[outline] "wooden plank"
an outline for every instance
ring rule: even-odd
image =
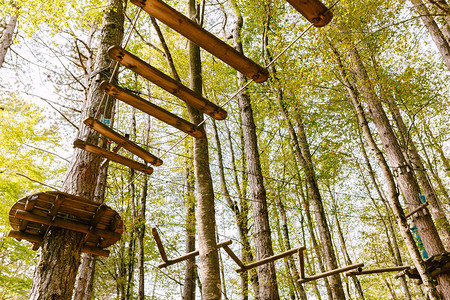
[[[162,243],[158,232],[156,228],[152,228],[151,232],[155,241],[157,245],[157,247],[163,261],[166,262],[168,261],[168,259],[164,248]]]
[[[305,249],[306,248],[302,246],[302,247],[295,248],[278,254],[273,256],[268,257],[247,265],[243,268],[236,269],[236,272],[240,273],[241,272],[252,269],[259,266],[269,263],[274,261],[291,255],[297,252],[301,249]]]
[[[117,86],[111,83],[105,81],[101,83],[100,88],[106,93],[148,114],[194,137],[199,138],[205,135],[203,131],[202,131],[193,124],[189,122],[142,98],[138,96],[128,92]]]
[[[163,164],[163,161],[159,158],[150,153],[130,140],[126,137],[121,135],[102,123],[92,118],[88,118],[83,122],[88,126],[101,134],[109,139],[114,141],[121,147],[126,149],[144,160],[152,165],[159,166]],[[117,153],[114,150],[113,153]]]
[[[41,244],[43,240],[43,239],[40,235],[23,232],[14,230],[10,230],[8,234],[9,237],[15,238],[20,241],[21,240],[23,239],[29,241],[33,243],[37,243]]]
[[[422,204],[410,212],[405,215],[406,219],[407,218],[411,216],[417,212],[427,207],[428,206],[428,202],[426,202]]]
[[[127,158],[119,155],[108,150],[92,145],[81,140],[78,139],[74,141],[74,147],[93,153],[111,160],[118,163],[147,174],[152,174],[153,170],[151,167],[145,165]]]
[[[202,28],[197,24],[160,0],[131,0],[132,3],[142,8],[148,13],[176,31],[199,46],[212,54],[241,73],[259,83],[266,81],[269,76],[267,70],[251,60],[209,32]]]
[[[109,239],[118,240],[121,238],[121,234],[109,231],[96,228],[92,230],[89,230],[90,225],[81,224],[76,222],[72,220],[68,220],[57,217],[53,220],[49,217],[40,216],[21,210],[16,210],[16,218],[30,221],[40,223],[46,225],[52,226],[59,227],[75,231],[85,233],[91,233],[95,235]]]
[[[204,113],[209,115],[216,120],[224,120],[227,116],[227,112],[223,109],[185,86],[134,55],[127,51],[117,46],[113,46],[108,51],[109,56],[119,62],[126,67],[131,70],[142,76],[153,83]]]
[[[303,283],[315,280],[333,275],[340,273],[358,268],[364,266],[364,263],[357,263],[359,264],[355,264],[340,268],[332,270],[308,277],[298,280],[299,283]]]
[[[245,268],[245,266],[244,264],[236,255],[227,245],[224,245],[223,248],[227,253],[236,263],[240,268]]]
[[[319,0],[286,0],[311,23],[316,27],[322,27],[328,24],[332,20],[333,16],[332,12]]]
[[[304,249],[299,249],[298,253],[299,255],[299,259],[300,273],[299,275],[300,279],[304,279],[305,277],[305,272],[304,255]]]
[[[83,246],[82,247],[82,252],[98,256],[108,257],[110,253],[110,251],[98,247],[85,245]]]
[[[410,266],[397,266],[393,267],[389,267],[366,270],[363,270],[349,271],[344,274],[347,276],[360,275],[373,274],[389,272],[401,271],[405,270],[410,269]]]
[[[176,258],[172,260],[168,260],[165,262],[157,266],[160,268],[164,268],[169,266],[180,262],[197,256],[199,255],[199,251],[197,250]],[[228,240],[217,244],[217,249],[222,247],[225,245],[229,245],[233,242],[230,240]]]

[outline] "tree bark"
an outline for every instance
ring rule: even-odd
[[[208,141],[206,136],[194,139],[194,167],[197,208],[198,233],[200,260],[200,273],[202,280],[202,299],[213,300],[221,298],[221,291],[220,272],[216,238],[216,229],[214,199],[214,193],[209,164]],[[190,86],[193,91],[202,95],[202,84],[201,69],[200,48],[194,43],[190,41],[189,46],[190,76]],[[203,121],[203,114],[193,107],[187,106],[189,117],[191,122],[197,125]],[[198,23],[199,12],[197,10],[197,5],[195,0],[189,0],[189,17],[193,20]],[[200,130],[204,130],[204,125],[200,125]]]
[[[39,262],[36,269],[30,294],[30,299],[70,299],[72,295],[77,271],[79,265],[83,234],[59,228],[51,227],[45,237]],[[96,184],[100,169],[101,158],[95,155],[75,148],[62,191],[89,199],[93,199]],[[107,55],[107,49],[112,45],[117,45],[121,43],[123,32],[123,0],[111,0],[108,4],[103,20],[103,24],[98,52],[95,65],[95,70],[101,70],[110,66],[110,60]],[[101,104],[103,93],[97,88],[99,83],[92,84],[88,99],[84,105],[81,120],[94,115]],[[98,139],[98,135],[82,123],[77,137],[96,145]],[[113,105],[109,105],[104,111],[110,117]]]
[[[18,16],[17,14],[14,14],[10,15],[8,20],[6,24],[6,27],[2,33],[1,37],[0,38],[0,68],[2,67],[8,50],[12,44],[13,42],[13,37],[15,29],[17,24]]]

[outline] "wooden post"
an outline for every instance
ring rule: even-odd
[[[397,266],[393,267],[390,267],[382,268],[367,270],[363,270],[349,271],[345,273],[346,276],[361,275],[372,274],[389,272],[402,271],[410,268],[410,266]]]
[[[53,219],[54,219],[58,212],[64,200],[63,196],[61,194],[57,194],[53,204],[49,211],[49,215],[53,217]]]
[[[427,207],[428,206],[428,202],[426,202],[420,205],[416,208],[410,212],[405,215],[406,219],[407,218],[411,216],[417,212]]]
[[[111,83],[105,81],[101,83],[100,88],[106,93],[148,114],[194,137],[198,138],[204,136],[204,132],[200,130],[193,124],[189,122],[142,98],[138,96],[134,95]]]
[[[332,20],[333,16],[332,12],[320,1],[316,0],[286,0],[299,12],[310,22],[316,27],[321,27],[326,25]]]
[[[299,249],[298,253],[299,255],[299,259],[300,273],[299,275],[300,279],[304,279],[305,277],[305,273],[304,256],[304,249]]]
[[[207,31],[185,16],[163,2],[159,0],[131,0],[132,3],[142,8],[148,13],[153,16],[185,37],[223,61],[241,73],[259,83],[266,81],[269,75],[267,70],[257,64],[236,50]]]
[[[305,247],[300,247],[292,249],[291,249],[282,253],[268,257],[247,265],[238,269],[236,269],[236,272],[240,273],[254,268],[274,261],[288,256],[293,254],[301,249],[305,249]]]
[[[156,228],[152,228],[151,232],[152,232],[153,237],[157,245],[157,247],[163,261],[166,262],[168,261],[168,259],[164,248],[162,243],[158,232]]]
[[[169,266],[180,262],[197,256],[199,255],[199,250],[196,250],[171,260],[167,260],[167,261],[157,266],[160,268],[164,268]],[[228,240],[217,244],[217,246],[216,248],[218,249],[226,245],[227,246],[231,244],[232,244],[232,240]]]
[[[93,145],[78,139],[74,141],[74,147],[79,148],[106,158],[110,160],[126,166],[144,173],[150,175],[153,173],[153,169],[150,167],[122,156],[107,150]]]
[[[173,79],[129,52],[117,46],[114,46],[109,49],[108,53],[110,57],[116,60],[126,67],[140,75],[175,96],[204,113],[209,115],[216,120],[224,120],[227,116],[227,112],[220,107],[206,99],[202,96]]]
[[[124,148],[146,161],[146,162],[156,166],[159,166],[163,164],[163,161],[159,158],[150,153],[130,140],[126,137],[121,135],[102,123],[98,121],[93,118],[88,118],[83,122],[88,126],[94,130],[98,132],[107,138],[112,140],[117,143],[120,147]],[[113,153],[117,153],[114,150]]]
[[[299,283],[303,283],[311,281],[330,276],[336,274],[344,272],[350,270],[355,269],[359,267],[363,267],[364,265],[364,263],[357,263],[359,264],[355,264],[340,268],[332,270],[308,277],[298,280]]]

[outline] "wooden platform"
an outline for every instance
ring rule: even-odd
[[[316,0],[286,0],[311,23],[316,27],[322,27],[328,24],[332,20],[333,16],[332,12],[320,1]]]
[[[450,274],[450,252],[445,252],[445,253],[434,255],[423,261],[427,270],[431,275],[432,277],[436,277],[440,274],[445,273]],[[416,268],[412,267],[405,270],[399,273],[394,276],[396,278],[406,275],[412,279],[421,279],[421,278]],[[421,282],[419,280],[419,285]]]
[[[197,24],[162,1],[160,0],[131,0],[132,3],[142,8],[149,14],[196,44],[246,76],[258,83],[268,80],[269,74],[267,70],[236,50],[232,47],[201,27]]]
[[[12,229],[8,235],[19,240],[23,239],[33,243],[33,250],[37,250],[41,245],[45,234],[49,226],[59,227],[74,231],[80,232],[85,234],[84,243],[82,249],[83,252],[101,256],[108,256],[110,251],[103,249],[114,244],[120,239],[123,232],[123,222],[118,213],[107,206],[96,202],[61,192],[49,191],[35,194],[21,199],[14,204],[9,213],[9,219]]]
[[[108,51],[108,55],[113,59],[117,61],[127,68],[133,71],[170,93],[179,98],[188,104],[196,108],[202,112],[209,115],[216,120],[224,120],[227,116],[227,112],[223,109],[190,89],[142,60],[129,52],[117,46],[113,46]]]

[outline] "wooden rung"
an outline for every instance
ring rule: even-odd
[[[361,275],[373,274],[380,273],[390,272],[401,271],[405,270],[410,269],[410,266],[397,266],[393,267],[390,267],[382,268],[367,270],[363,270],[349,271],[345,273],[346,276]]]
[[[257,64],[233,48],[210,33],[188,18],[160,0],[131,0],[132,3],[142,8],[148,13],[153,16],[185,37],[223,61],[241,73],[259,83],[266,81],[269,75],[267,70]]]
[[[30,221],[51,226],[59,227],[74,231],[85,233],[90,233],[94,235],[108,239],[120,240],[121,234],[118,233],[96,228],[89,231],[90,226],[85,224],[79,223],[74,221],[61,218],[57,216],[53,221],[52,218],[43,216],[36,215],[22,210],[17,210],[15,216],[16,218]]]
[[[304,255],[304,250],[306,249],[299,249],[298,253],[299,255],[299,259],[300,273],[299,275],[300,279],[304,279],[305,277],[305,272]]]
[[[320,1],[316,0],[286,0],[299,12],[310,22],[316,27],[322,27],[328,24],[332,20],[333,16],[332,12]]]
[[[428,206],[428,202],[426,202],[422,204],[410,212],[405,215],[406,219],[407,218],[411,216],[417,212],[427,207]]]
[[[236,272],[240,273],[254,268],[274,261],[291,255],[297,252],[301,249],[305,249],[305,247],[304,246],[296,248],[292,249],[291,249],[287,251],[265,258],[250,264],[246,265],[242,268],[236,269]]]
[[[49,212],[49,215],[53,217],[56,216],[64,200],[62,195],[58,194]]]
[[[85,142],[78,139],[74,141],[74,147],[93,153],[106,158],[110,160],[126,166],[144,173],[149,174],[149,175],[153,173],[153,168],[150,167],[138,162],[132,160],[117,154],[103,148],[101,148]]]
[[[108,257],[110,253],[110,251],[97,247],[89,246],[85,245],[83,246],[82,247],[82,252],[98,256]]]
[[[153,237],[157,245],[157,247],[163,261],[165,262],[169,261],[168,260],[165,250],[163,246],[158,232],[156,228],[152,228],[151,232],[152,232]]]
[[[223,248],[227,253],[236,263],[240,268],[245,268],[245,266],[244,264],[235,254],[227,245],[224,245]]]
[[[117,46],[113,46],[108,51],[109,56],[131,70],[142,76],[153,83],[204,113],[209,115],[216,120],[224,120],[227,116],[227,112],[223,109],[193,91],[172,78],[168,76],[129,52]]]
[[[15,238],[20,241],[21,240],[23,239],[29,241],[33,243],[41,244],[43,240],[41,236],[40,235],[23,232],[14,230],[10,230],[8,234],[9,237]]]
[[[364,266],[364,263],[357,263],[359,264],[355,264],[340,268],[332,270],[308,277],[298,280],[299,283],[304,283],[322,278],[341,273],[347,271],[355,269]]]
[[[179,257],[172,260],[168,260],[165,262],[157,266],[160,268],[164,268],[169,266],[191,258],[195,257],[199,255],[199,250],[196,250]],[[228,240],[217,244],[217,246],[216,248],[218,249],[224,246],[224,245],[228,245],[232,244],[232,240]]]
[[[204,132],[202,131],[193,124],[189,122],[142,98],[138,96],[128,92],[117,86],[111,83],[105,81],[100,84],[100,88],[106,93],[158,119],[194,137],[199,138],[204,136]]]
[[[111,140],[118,144],[118,146],[122,147],[133,153],[152,165],[158,166],[162,165],[163,161],[136,144],[131,141],[127,137],[123,136],[102,123],[92,118],[88,118],[83,122],[88,126],[101,134]],[[111,152],[116,153],[116,150]]]

